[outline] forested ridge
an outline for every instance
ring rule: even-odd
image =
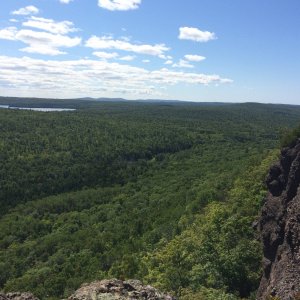
[[[66,297],[84,282],[106,278],[137,278],[186,299],[238,299],[242,297],[254,298],[260,276],[261,247],[251,226],[257,215],[265,196],[264,178],[269,166],[276,158],[280,134],[298,125],[300,120],[300,107],[296,106],[254,104],[206,105],[187,103],[102,102],[82,100],[66,100],[16,99],[0,98],[0,103],[22,106],[77,108],[75,112],[40,112],[0,109],[0,287],[7,291],[31,291],[43,299]]]

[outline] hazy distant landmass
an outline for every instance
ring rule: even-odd
[[[198,106],[217,106],[244,105],[258,105],[261,103],[251,102],[242,102],[238,103],[234,102],[224,102],[220,101],[214,102],[201,102],[177,100],[153,99],[142,99],[130,100],[122,98],[107,98],[103,97],[97,98],[88,97],[69,99],[43,98],[19,97],[10,97],[0,96],[0,105],[9,106],[36,107],[55,108],[63,108],[70,109],[81,108],[81,109],[93,107],[97,102],[108,103],[124,103],[133,104],[137,103],[144,104],[187,105]],[[273,104],[279,107],[280,105],[287,106],[293,106],[295,105],[277,104]],[[268,104],[262,103],[260,105],[266,105]]]

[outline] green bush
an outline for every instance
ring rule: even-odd
[[[298,138],[300,138],[300,126],[292,130],[284,130],[281,134],[281,138],[280,142],[282,147],[293,146],[293,145]]]

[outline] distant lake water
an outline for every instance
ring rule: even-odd
[[[42,112],[57,112],[70,111],[74,111],[77,109],[61,108],[43,108],[25,107],[12,107],[8,105],[0,105],[0,109],[6,109],[23,110],[39,111]]]

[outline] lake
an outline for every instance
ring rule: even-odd
[[[57,112],[70,111],[74,111],[77,109],[61,108],[45,108],[27,107],[12,107],[8,105],[0,105],[0,109],[6,109],[23,110],[39,111],[42,112]]]

